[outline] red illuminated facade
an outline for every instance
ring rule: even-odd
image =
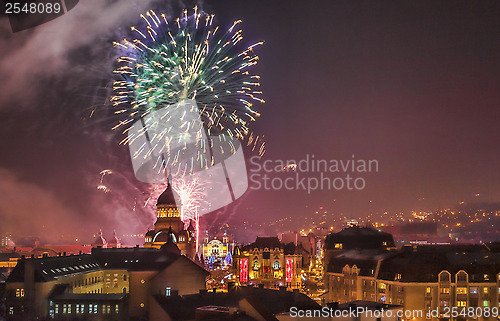
[[[286,261],[286,282],[288,283],[293,281],[293,277],[294,265],[293,259],[289,258],[287,258]]]
[[[304,257],[310,254],[303,249],[301,245],[297,246],[292,243],[286,244],[282,244],[277,237],[260,237],[253,243],[240,248],[236,246],[233,255],[233,274],[237,279],[241,285],[253,286],[262,285],[266,288],[277,289],[282,286],[285,286],[292,289],[300,289],[302,286],[301,272],[303,268]]]
[[[240,281],[241,283],[245,283],[248,282],[248,259],[246,258],[242,258],[244,259],[240,259],[240,274],[239,272]]]

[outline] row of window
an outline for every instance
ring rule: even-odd
[[[467,294],[467,287],[457,287],[455,292],[457,293],[455,294]],[[469,287],[469,293],[472,294],[476,294],[478,293],[478,289],[481,289],[481,287]],[[443,294],[449,294],[450,292],[450,288],[448,287],[441,287],[440,289],[440,293]],[[484,294],[488,294],[489,292],[489,287],[482,287],[482,293]],[[430,295],[431,293],[431,287],[427,287],[426,290],[426,294]],[[499,294],[500,292],[500,287],[499,289]]]
[[[80,287],[95,284],[101,282],[102,282],[103,277],[101,276],[95,276],[93,277],[88,278],[81,280],[77,280],[71,283],[70,284],[71,287],[75,288],[76,287]]]
[[[464,271],[458,271],[455,276],[457,282],[466,282],[468,281],[468,277],[469,275]],[[442,271],[439,275],[439,281],[442,282],[450,282],[451,278],[451,274],[447,271]],[[482,277],[484,281],[490,281],[492,275],[485,273],[482,276]],[[479,280],[481,275],[476,274],[472,274],[471,277],[471,281],[475,281]],[[500,279],[500,274],[496,276],[498,277],[496,278]]]
[[[84,270],[91,269],[99,266],[95,263],[90,263],[92,264],[87,264],[75,266],[65,267],[60,268],[50,269],[50,271],[52,274],[68,272],[72,272],[76,271],[80,272],[80,270]],[[44,274],[48,274],[49,273],[45,270],[41,270]]]
[[[467,301],[463,300],[459,300],[456,302],[456,306],[459,307],[467,307]],[[440,302],[440,306],[443,307],[449,307],[450,305],[449,301],[445,300],[441,300]],[[483,307],[488,307],[491,305],[489,300],[483,300]]]
[[[55,304],[53,312],[55,314],[73,314],[73,307],[74,305],[74,310],[76,314],[98,314],[99,312],[103,314],[109,314],[113,313],[118,314],[119,312],[119,306],[117,303],[112,309],[112,305],[106,304],[100,305],[100,310],[98,304],[74,304],[68,303],[70,304]]]

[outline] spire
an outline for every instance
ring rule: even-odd
[[[113,236],[108,243],[108,247],[114,247],[119,248],[121,247],[121,243],[117,236],[116,231],[114,231],[113,234]]]
[[[100,247],[105,248],[107,247],[107,243],[105,239],[103,237],[102,231],[100,228],[98,235],[96,239],[92,244],[93,247]]]

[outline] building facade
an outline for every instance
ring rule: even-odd
[[[206,288],[205,281],[209,273],[186,257],[179,254],[180,250],[169,240],[161,249],[151,248],[94,248],[90,254],[35,258],[22,258],[18,263],[6,281],[6,304],[8,320],[21,320],[50,318],[57,319],[87,319],[91,317],[104,320],[111,319],[124,320],[147,319],[151,296],[158,293],[165,295],[174,292],[184,295],[196,293]]]
[[[489,310],[492,317],[494,309],[498,312],[500,287],[500,253],[483,245],[448,245],[428,246],[406,246],[397,251],[357,250],[349,250],[330,259],[325,278],[328,289],[324,296],[327,302],[348,302],[356,300],[365,300],[403,306],[405,310],[421,310],[423,315],[415,316],[415,320],[427,320],[450,319],[452,308],[461,313],[452,319],[457,320],[487,319],[483,313]]]
[[[204,265],[210,269],[214,269],[230,267],[232,264],[232,257],[233,251],[236,245],[231,236],[224,232],[219,235],[216,235],[211,238],[207,235],[203,238],[202,253],[202,260]]]
[[[303,256],[310,254],[301,247],[303,246],[290,243],[285,245],[281,243],[277,237],[258,237],[255,242],[241,248],[235,247],[233,255],[233,274],[237,281],[241,285],[257,285],[261,284],[266,288],[276,289],[282,286],[293,289],[300,289],[302,285],[303,261]]]

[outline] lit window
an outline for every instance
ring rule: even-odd
[[[483,302],[483,306],[486,307],[490,306],[489,305],[489,301],[488,300],[484,300]]]
[[[55,304],[55,314],[58,314],[59,312],[59,304]]]
[[[430,294],[431,292],[431,287],[427,287],[426,290],[426,294]]]
[[[488,287],[484,287],[483,289],[483,293],[486,294],[488,294]]]
[[[447,307],[448,305],[448,301],[443,300],[443,302],[442,300],[440,305],[443,307]]]
[[[478,291],[477,287],[471,287],[470,289],[470,293],[473,294],[477,294],[478,292]]]
[[[171,287],[167,287],[166,290],[166,296],[170,296],[171,294]]]
[[[460,307],[466,307],[466,301],[457,301],[457,306]]]
[[[450,289],[446,287],[442,288],[441,287],[441,292],[442,294],[446,294],[450,293]]]
[[[68,304],[68,314],[69,314],[73,313],[71,312],[72,308],[72,304]]]
[[[459,287],[456,289],[456,293],[459,294],[466,294],[467,292],[467,288],[463,287]]]
[[[484,274],[484,280],[487,281],[489,280],[489,275],[488,274]]]
[[[342,249],[342,243],[336,243],[335,246],[336,249]]]
[[[97,314],[98,312],[98,306],[96,303],[94,306],[93,312],[94,310],[94,314]]]
[[[115,313],[118,314],[119,312],[119,306],[117,303],[115,306]]]

